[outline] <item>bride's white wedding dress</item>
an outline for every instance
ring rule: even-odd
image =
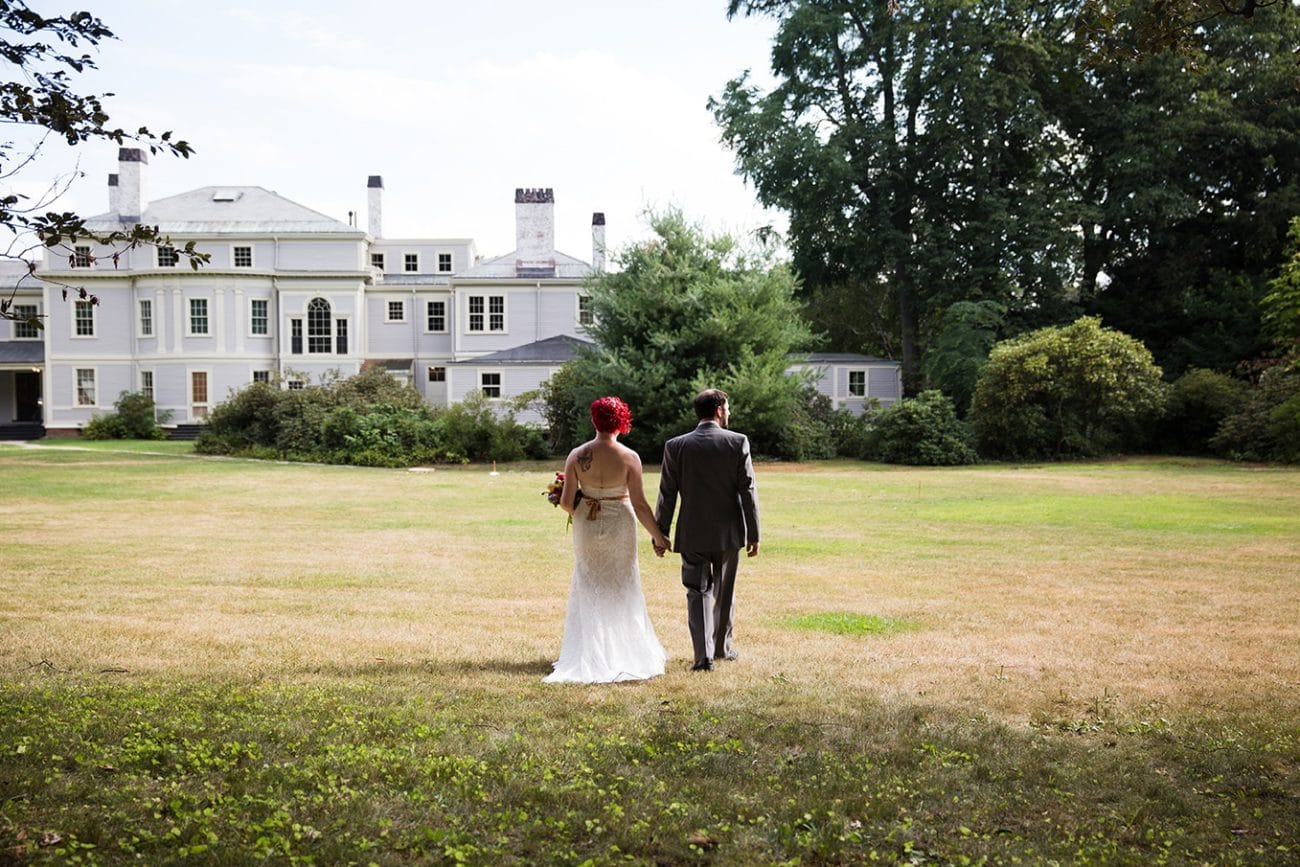
[[[583,498],[573,516],[574,569],[567,610],[560,656],[546,682],[598,683],[651,678],[664,673],[667,654],[657,638],[649,618],[641,584],[637,554],[637,522],[625,488],[584,487]]]

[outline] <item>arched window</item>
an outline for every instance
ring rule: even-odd
[[[332,327],[331,308],[329,302],[322,298],[317,297],[310,301],[307,308],[307,341],[308,353],[330,353],[332,344]]]

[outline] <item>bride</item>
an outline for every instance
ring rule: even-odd
[[[643,492],[641,463],[638,454],[617,442],[617,437],[631,430],[631,415],[625,403],[617,397],[602,397],[591,403],[591,417],[596,433],[593,439],[574,449],[567,457],[560,506],[573,517],[574,569],[559,660],[545,682],[595,683],[647,679],[664,673],[667,655],[650,622],[640,582],[635,522],[641,522],[660,551],[668,548],[668,540],[659,529]]]

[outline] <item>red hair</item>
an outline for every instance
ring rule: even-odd
[[[613,396],[607,396],[596,399],[590,406],[591,420],[596,430],[603,433],[627,434],[631,429],[632,418],[629,408],[620,398]]]

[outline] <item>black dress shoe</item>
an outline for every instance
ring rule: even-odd
[[[708,672],[713,670],[713,665],[711,661],[706,660],[706,661],[696,663],[692,666],[691,671],[704,671]]]

